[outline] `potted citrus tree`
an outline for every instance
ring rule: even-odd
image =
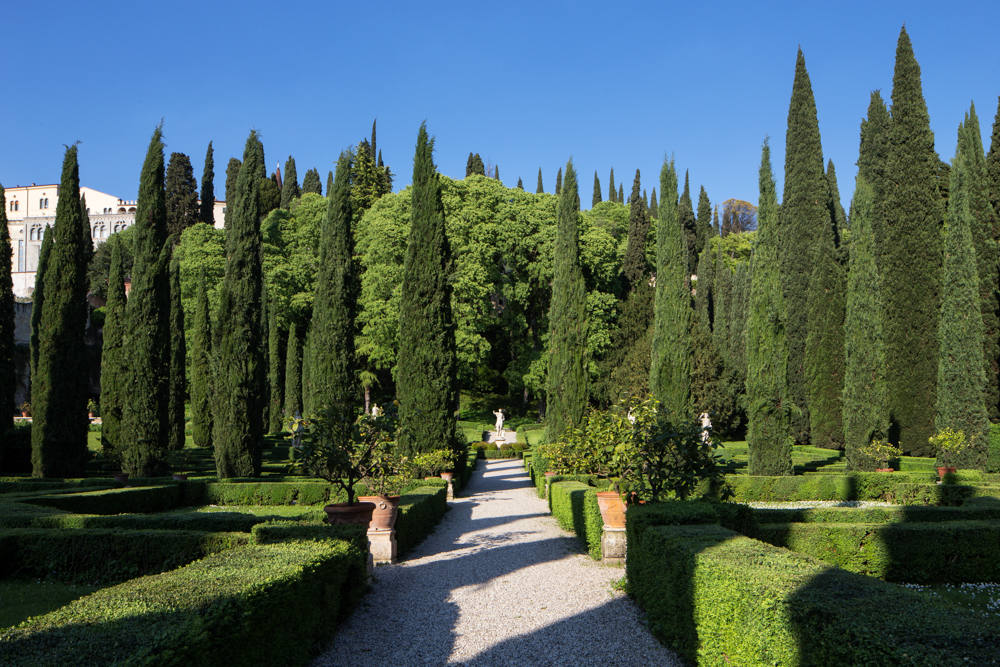
[[[402,455],[397,445],[397,438],[399,430],[398,409],[393,409],[388,411],[381,411],[376,415],[361,416],[358,422],[358,433],[362,441],[373,443],[372,454],[367,466],[362,471],[362,481],[369,495],[359,497],[359,501],[373,503],[375,507],[369,527],[374,530],[389,531],[394,527],[403,488],[411,478],[413,469],[412,461],[407,457]]]
[[[954,473],[957,469],[954,464],[959,455],[972,444],[968,439],[964,431],[960,430],[956,431],[950,428],[943,428],[928,440],[934,448],[937,456],[937,471],[942,482],[947,473]]]
[[[887,440],[883,438],[877,438],[873,440],[861,450],[863,455],[874,461],[876,465],[876,472],[893,472],[894,469],[889,465],[891,461],[898,459],[902,454],[902,450],[898,447],[893,445]]]

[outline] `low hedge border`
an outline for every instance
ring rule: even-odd
[[[988,498],[973,502],[967,501],[960,507],[918,506],[910,505],[906,506],[849,508],[845,507],[798,509],[755,509],[754,514],[757,522],[763,524],[802,523],[909,523],[1000,520],[1000,503],[982,502]]]
[[[881,666],[886,665],[1000,665],[995,646],[1000,627],[997,621],[885,582],[832,567],[810,557],[779,549],[710,523],[713,514],[724,520],[739,519],[740,510],[724,518],[709,503],[691,502],[691,507],[680,512],[653,506],[636,506],[629,509],[627,575],[629,591],[646,611],[650,630],[694,664],[755,666],[782,664]],[[663,526],[664,521],[703,524],[699,525]]]
[[[947,523],[893,523],[871,524],[803,523],[761,524],[752,536],[764,542],[814,557],[848,571],[892,581],[923,584],[995,582],[1000,580],[1000,523],[993,521],[956,521]]]
[[[1000,497],[1000,488],[996,487],[913,482],[914,477],[923,479],[923,475],[910,476],[902,473],[885,474],[881,473],[853,473],[849,475],[826,475],[767,477],[730,475],[726,479],[735,492],[735,500],[739,502],[756,501],[768,502],[808,500],[884,500],[900,504],[915,505],[961,505],[964,500],[973,497]]]
[[[65,583],[80,583],[95,585],[120,582],[140,576],[168,571],[209,555],[250,543],[247,533],[167,530],[119,530],[83,529],[70,531],[38,529],[1,529],[0,534],[0,579],[12,577],[52,578]]]
[[[428,536],[447,511],[447,486],[428,486],[416,489],[401,497],[395,528],[398,554],[403,555]]]
[[[95,593],[44,616],[34,618],[0,634],[0,663],[14,667],[37,667],[60,664],[88,667],[111,665],[194,667],[216,665],[268,666],[307,664],[366,590],[367,547],[364,529],[340,526],[335,539],[251,545],[214,555],[168,573],[136,579]]]
[[[574,532],[586,545],[591,559],[602,560],[602,547],[603,521],[601,517],[596,495],[597,489],[585,483],[577,481],[561,481],[551,485],[549,501],[550,510],[563,529]]]
[[[191,504],[202,504],[188,492],[198,487],[184,483],[145,487],[111,489],[69,494],[48,495],[23,499],[21,502],[42,507],[48,507],[79,514],[101,514],[105,515],[127,513],[151,513],[160,512]]]
[[[29,517],[21,527],[30,528],[61,529],[108,529],[131,530],[189,530],[213,532],[251,532],[254,526],[271,521],[321,521],[326,515],[320,508],[316,510],[296,517],[257,515],[234,512],[202,512],[155,514],[90,515],[60,513]]]

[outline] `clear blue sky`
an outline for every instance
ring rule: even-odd
[[[216,191],[222,194],[227,158],[240,157],[250,128],[261,131],[269,172],[293,154],[300,179],[308,168],[318,168],[324,180],[341,150],[369,135],[373,119],[378,117],[378,146],[396,175],[396,190],[409,184],[417,129],[424,119],[437,141],[435,158],[440,172],[461,179],[470,150],[498,165],[503,183],[534,191],[539,166],[548,192],[554,189],[556,171],[572,156],[579,175],[584,208],[589,207],[595,169],[606,195],[610,167],[628,192],[637,167],[647,191],[656,186],[664,155],[673,154],[680,171],[690,170],[693,194],[704,184],[714,205],[732,196],[756,203],[760,144],[769,134],[781,192],[786,120],[797,46],[803,49],[816,98],[825,158],[835,161],[845,206],[853,189],[860,123],[874,88],[890,98],[896,38],[904,21],[918,58],[938,152],[949,162],[954,152],[956,130],[972,100],[976,103],[987,147],[1000,93],[1000,4],[994,0],[949,4],[934,1],[649,3],[282,2],[66,2],[11,2],[4,9],[3,63],[5,72],[4,138],[0,146],[0,183],[9,186],[58,181],[64,144],[80,141],[81,180],[88,186],[127,199],[136,197],[141,164],[153,129],[162,117],[167,150],[189,154],[199,181],[208,141],[215,141]]]

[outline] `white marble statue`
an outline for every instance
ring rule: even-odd
[[[492,412],[496,416],[495,429],[496,436],[498,439],[504,437],[505,431],[503,425],[505,420],[505,416],[502,408],[497,411]]]
[[[710,441],[712,425],[710,418],[707,412],[700,414],[700,418],[702,429],[702,441],[706,442]]]
[[[382,410],[377,404],[373,403],[371,409],[371,418],[376,419],[382,414]]]
[[[628,421],[634,426],[636,422],[637,419],[633,412],[632,408],[629,408],[629,410],[627,416]]]

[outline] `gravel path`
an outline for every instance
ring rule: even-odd
[[[400,667],[432,665],[475,667],[518,665],[531,666],[613,666],[674,667],[681,663],[644,628],[642,611],[628,598],[610,587],[625,574],[623,568],[598,564],[584,554],[578,539],[559,528],[545,501],[537,498],[520,460],[480,461],[464,497],[456,498],[438,528],[399,565],[377,568],[374,585],[314,665],[318,667]]]

